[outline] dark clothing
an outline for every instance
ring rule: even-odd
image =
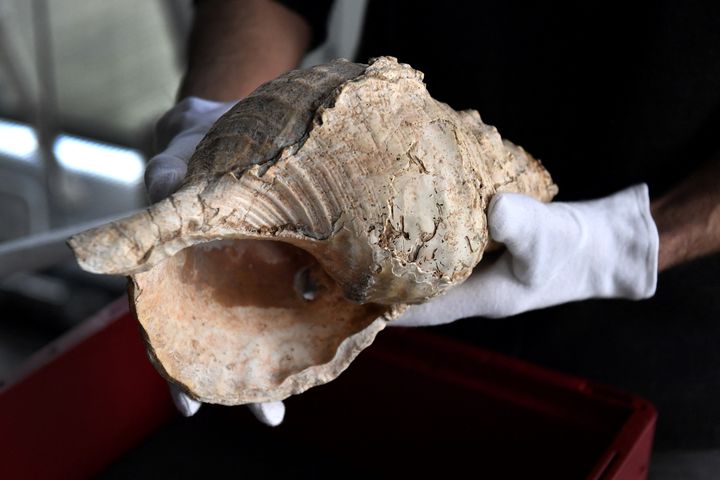
[[[364,62],[373,56],[392,55],[424,72],[430,94],[458,109],[477,108],[485,122],[496,126],[503,136],[520,145],[544,162],[560,187],[560,200],[600,197],[640,181],[648,182],[653,196],[661,194],[699,164],[720,152],[720,2],[669,2],[659,7],[629,9],[630,2],[578,2],[573,6],[561,1],[555,6],[544,1],[528,7],[525,2],[446,2],[403,0],[369,2],[357,60]],[[287,5],[306,16],[322,42],[331,2],[285,1]]]
[[[457,109],[476,108],[486,122],[496,126],[501,134],[542,160],[560,187],[560,201],[601,197],[643,180],[650,185],[651,196],[662,195],[705,161],[720,160],[720,2],[650,2],[642,8],[635,2],[541,2],[529,7],[523,2],[369,1],[357,61],[364,61],[373,56],[392,55],[424,72],[430,94]],[[626,388],[652,400],[660,410],[657,447],[720,447],[720,262],[719,255],[674,269],[660,276],[658,292],[653,300],[638,302],[611,300],[580,302],[497,321],[467,320],[437,329],[559,369]],[[316,11],[306,17],[317,32],[324,32],[326,17]],[[302,16],[304,6],[317,2],[289,2]]]

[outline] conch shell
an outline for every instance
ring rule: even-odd
[[[82,233],[68,240],[81,267],[91,272],[130,275],[130,298],[146,340],[150,358],[161,373],[197,400],[227,405],[279,400],[335,378],[407,304],[426,301],[467,278],[488,244],[485,208],[495,192],[521,192],[548,202],[558,191],[544,168],[521,148],[501,139],[494,127],[483,124],[477,111],[458,112],[430,97],[418,71],[389,57],[380,57],[366,65],[340,60],[305,70],[293,71],[265,84],[235,106],[215,124],[193,154],[184,184],[176,193],[137,215]]]

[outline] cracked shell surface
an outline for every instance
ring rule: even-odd
[[[144,333],[150,357],[160,372],[196,399],[229,405],[280,399],[334,379],[407,304],[426,301],[468,278],[489,242],[485,212],[491,196],[500,191],[522,192],[548,202],[557,190],[545,168],[522,149],[501,138],[494,127],[483,124],[477,111],[458,112],[430,97],[422,81],[421,73],[386,56],[365,65],[339,60],[310,69],[294,71],[265,84],[233,108],[214,125],[191,158],[184,185],[169,198],[132,217],[79,234],[69,241],[82,268],[93,272],[130,275],[131,300]],[[307,296],[297,284],[313,285]]]

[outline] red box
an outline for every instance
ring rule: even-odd
[[[319,460],[331,457],[382,477],[441,475],[445,478],[470,475],[491,478],[531,478],[646,479],[656,416],[654,408],[644,399],[597,384],[558,373],[421,330],[389,328],[337,380],[287,400],[286,422],[274,431],[259,426],[244,409],[219,409],[226,417],[216,428],[266,437],[287,445],[313,450]],[[0,478],[83,478],[104,470],[141,444],[146,436],[182,422],[203,422],[203,413],[189,421],[174,414],[165,383],[148,363],[135,322],[127,311],[126,301],[122,299],[34,356],[16,377],[0,389]],[[333,472],[343,477],[354,472]],[[242,474],[241,467],[230,473]]]

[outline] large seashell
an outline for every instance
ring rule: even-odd
[[[192,157],[185,182],[175,194],[136,215],[77,235],[68,241],[82,267],[90,272],[130,275],[130,298],[145,336],[151,360],[164,376],[201,401],[229,405],[282,399],[335,378],[408,303],[422,302],[467,279],[488,244],[485,210],[489,200],[497,191],[518,191],[548,202],[558,191],[544,168],[521,148],[502,140],[494,127],[483,124],[477,111],[458,112],[430,97],[422,81],[422,74],[388,56],[363,65],[340,60],[306,70],[293,71],[262,86],[215,123]]]

